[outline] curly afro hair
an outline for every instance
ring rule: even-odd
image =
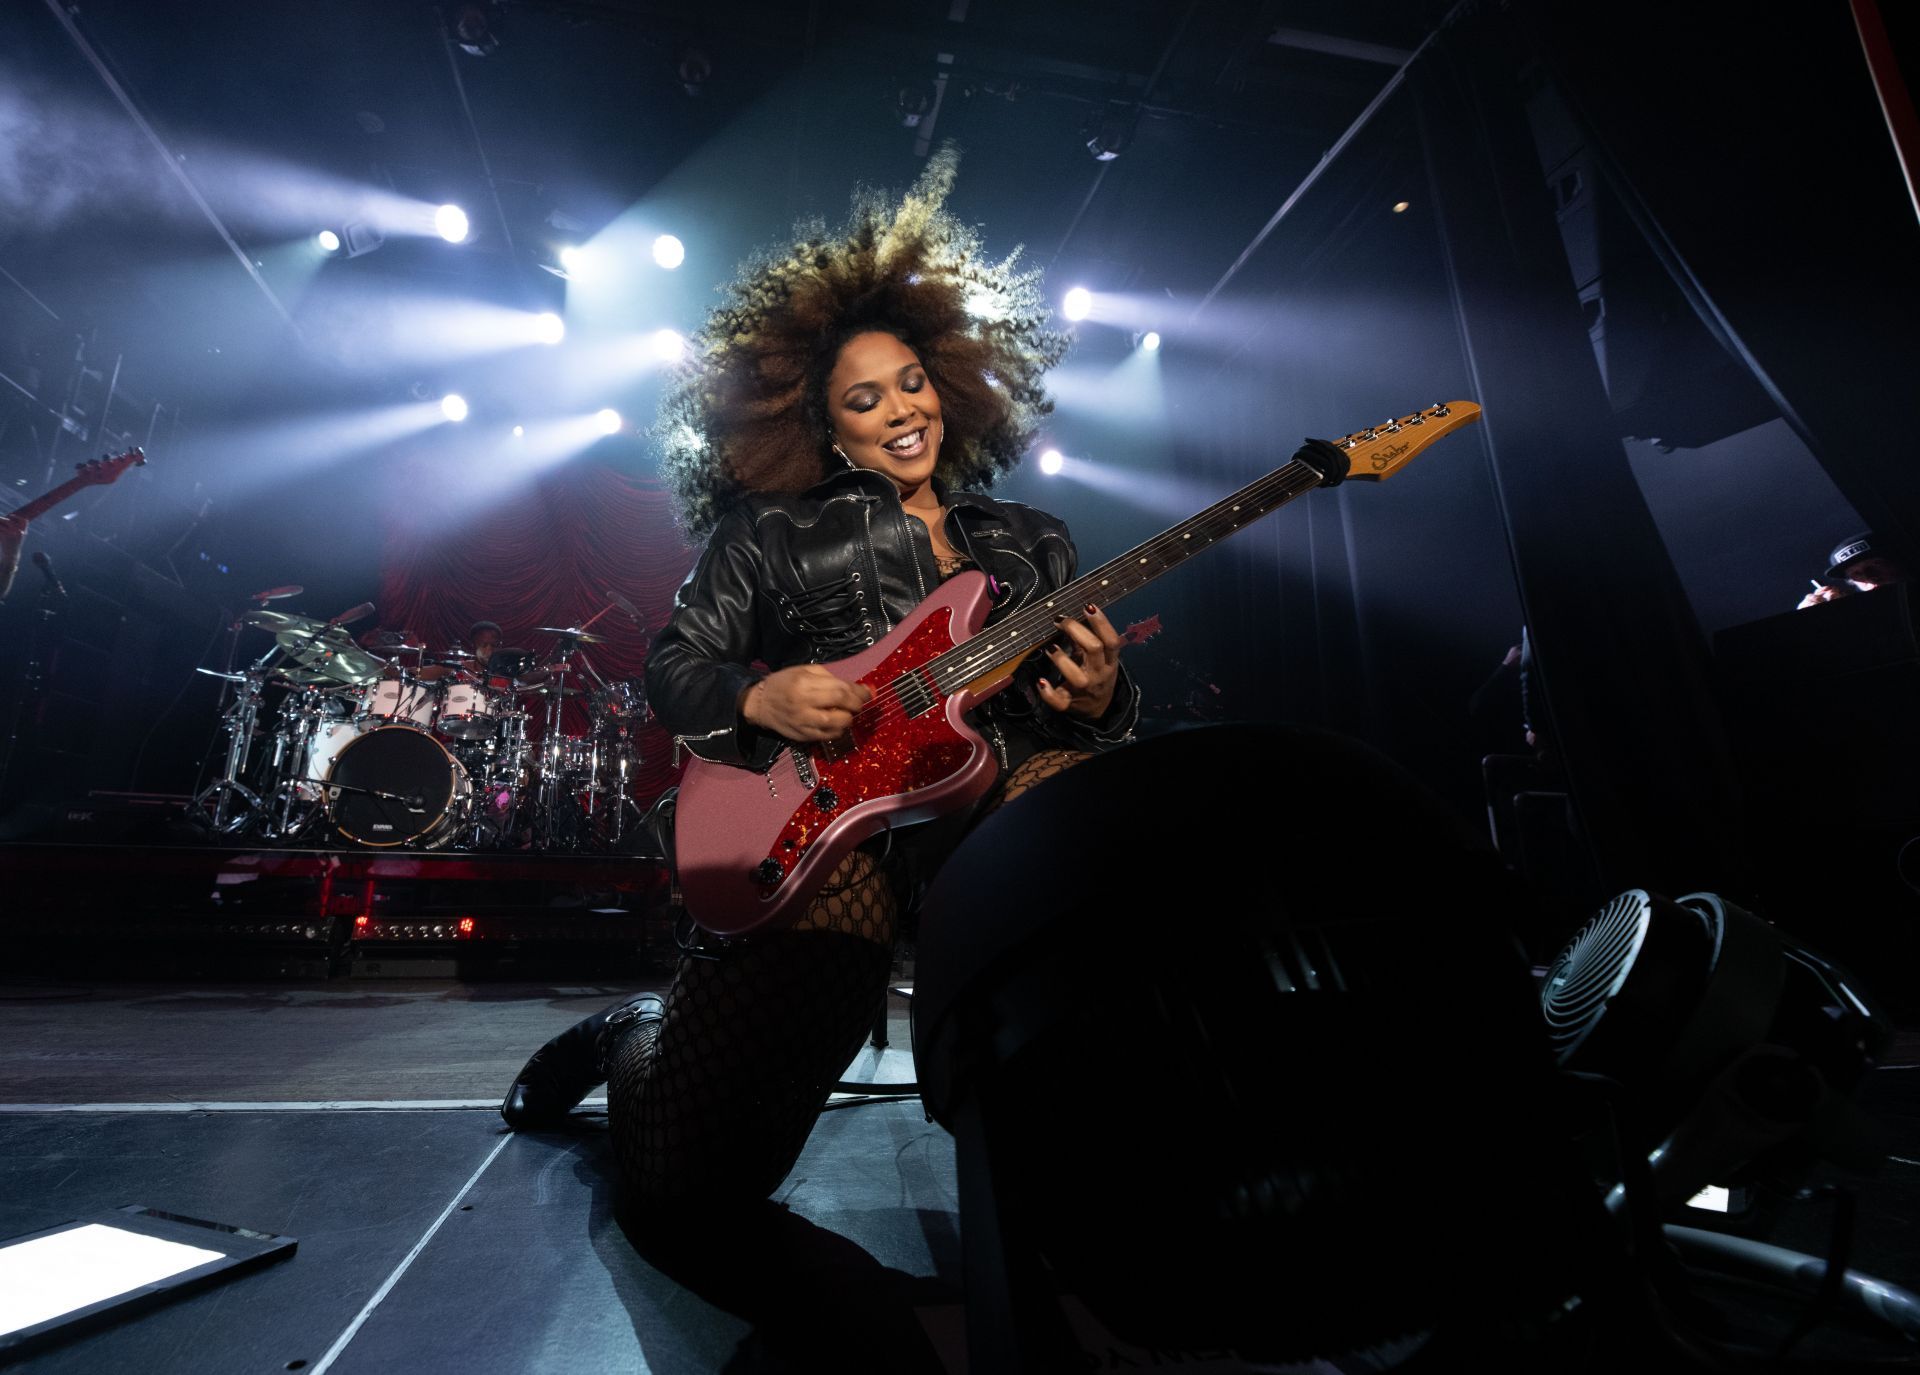
[[[830,438],[825,384],[842,346],[857,333],[891,332],[916,353],[940,398],[945,431],[937,477],[951,488],[981,489],[1017,465],[1051,406],[1041,378],[1064,355],[1067,339],[1052,328],[1036,270],[1016,270],[1019,249],[1000,262],[986,260],[977,234],[943,209],[957,169],[957,152],[942,148],[900,202],[870,190],[857,191],[848,225],[834,233],[817,221],[799,226],[795,243],[749,260],[700,330],[662,400],[657,431],[663,474],[689,535],[702,539],[732,502],[748,492],[800,492],[825,477]]]

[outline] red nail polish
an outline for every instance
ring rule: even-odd
[[[1095,604],[1089,603],[1086,608],[1088,615],[1097,614],[1098,609]]]

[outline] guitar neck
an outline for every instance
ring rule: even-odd
[[[76,477],[65,482],[7,514],[29,521],[36,519],[85,487],[97,484],[85,477]]]
[[[941,693],[1000,677],[1025,656],[1059,634],[1056,617],[1081,615],[1090,604],[1102,609],[1141,588],[1192,557],[1321,485],[1324,474],[1298,459],[1266,475],[1202,511],[1062,587],[1045,600],[1025,608],[925,664]]]

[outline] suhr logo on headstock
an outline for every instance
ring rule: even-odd
[[[1401,456],[1407,453],[1412,446],[1404,442],[1369,455],[1369,462],[1376,472],[1382,470]]]

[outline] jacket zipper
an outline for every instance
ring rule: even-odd
[[[872,599],[877,613],[886,626],[886,632],[890,633],[894,626],[885,606],[880,569],[874,549],[871,525],[872,508],[877,498],[865,498],[863,502],[866,536],[866,550],[874,577],[871,592]]]

